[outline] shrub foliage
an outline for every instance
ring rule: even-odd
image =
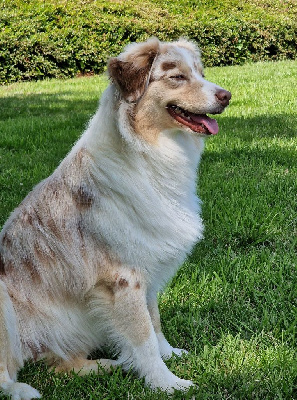
[[[288,59],[297,58],[297,6],[295,0],[212,0],[144,0],[140,1],[128,0],[2,0],[0,16],[0,84],[23,80],[41,79],[47,77],[70,77],[80,74],[99,73],[104,71],[107,58],[119,52],[127,42],[144,40],[150,36],[156,36],[162,40],[175,39],[181,36],[185,36],[196,41],[202,50],[205,66],[215,66],[239,64],[249,61]]]

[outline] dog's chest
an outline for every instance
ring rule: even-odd
[[[193,176],[184,175],[180,169],[177,174],[172,168],[151,167],[147,161],[135,163],[123,164],[116,172],[105,165],[103,175],[98,169],[98,187],[105,187],[105,196],[101,197],[98,207],[93,209],[91,220],[94,225],[93,229],[102,237],[109,247],[124,264],[139,268],[145,268],[150,272],[159,269],[171,269],[173,274],[179,265],[183,262],[186,256],[191,250],[196,241],[202,238],[203,225],[199,213],[199,203],[195,191],[195,179],[196,173],[195,169],[189,173]],[[190,171],[184,171],[185,175]]]

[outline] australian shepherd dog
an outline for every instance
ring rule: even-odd
[[[25,383],[17,382],[17,373],[26,360],[43,359],[57,371],[74,371],[82,375],[102,368],[110,370],[119,365],[125,370],[132,368],[152,389],[159,388],[166,391],[187,390],[193,383],[175,376],[162,361],[174,355],[182,355],[184,350],[172,347],[162,334],[157,299],[157,295],[174,275],[193,247],[203,237],[203,226],[196,190],[197,167],[203,150],[205,138],[219,133],[217,121],[205,114],[220,114],[229,103],[231,93],[205,79],[199,50],[194,43],[184,39],[168,43],[153,38],[145,42],[129,44],[121,54],[108,62],[109,85],[102,96],[99,107],[84,133],[52,175],[37,185],[9,217],[0,235],[0,386],[2,393],[10,396],[14,400],[25,400],[42,397],[38,391]],[[115,359],[87,359],[90,352],[108,346],[114,349]]]

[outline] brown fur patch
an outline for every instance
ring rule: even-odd
[[[74,201],[75,200],[77,208],[81,210],[81,209],[85,209],[91,207],[93,203],[94,199],[94,197],[92,193],[84,186],[80,186],[77,190],[72,193],[73,197]]]
[[[137,281],[135,285],[135,289],[140,289],[140,282]]]
[[[74,168],[80,170],[84,167],[83,166],[86,162],[85,160],[89,158],[89,154],[86,148],[82,147],[84,148],[80,148],[75,155],[69,166],[72,170]]]
[[[118,284],[120,288],[124,288],[129,286],[129,284],[127,280],[123,278],[120,278],[119,282],[118,283]]]
[[[52,232],[55,237],[61,241],[63,240],[63,236],[60,227],[59,227],[54,219],[50,217],[50,218],[47,219],[46,224],[50,231]]]
[[[22,223],[32,225],[33,221],[32,215],[28,212],[25,210],[24,210],[21,215],[21,219]]]
[[[139,97],[140,97],[144,90],[147,75],[149,71],[150,66],[138,68],[132,63],[128,62],[124,62],[116,59],[111,59],[109,63],[109,67],[110,73],[115,81],[116,81],[124,98],[134,101]]]
[[[0,275],[4,275],[6,274],[4,261],[2,256],[0,253]]]
[[[62,182],[56,178],[52,180],[50,180],[46,183],[44,195],[49,196],[50,194],[50,197],[56,200],[60,197],[60,193],[63,193],[64,191],[64,187]]]
[[[39,283],[41,282],[41,278],[38,271],[37,271],[36,267],[31,259],[27,258],[23,258],[25,259],[22,259],[22,265],[25,270],[29,273],[32,279],[35,283]]]
[[[8,248],[10,248],[12,243],[12,239],[9,236],[7,232],[6,232],[3,237],[2,240],[3,245]]]
[[[48,349],[42,344],[41,343],[40,347],[36,348],[36,344],[35,346],[32,342],[28,342],[27,345],[32,355],[32,359],[35,361],[37,361],[38,360],[40,355],[46,352],[47,352]]]
[[[4,263],[4,260],[2,256],[2,263],[3,261],[2,267],[5,270],[2,270],[3,273],[0,272],[0,275],[4,276],[5,275],[12,275],[15,271],[15,267],[12,261],[8,260],[7,259]],[[0,263],[1,265],[1,261],[0,259]],[[0,270],[1,272],[1,268],[0,266]]]
[[[86,149],[85,148],[81,148],[76,154],[75,156],[75,160],[80,167],[82,165],[82,161],[86,153]]]
[[[37,209],[33,208],[34,214],[34,218],[36,218],[37,222],[38,222],[39,226],[43,226],[42,220]]]
[[[161,66],[161,67],[163,71],[167,71],[171,69],[173,69],[177,67],[177,64],[174,62],[163,62]]]
[[[110,76],[119,88],[121,93],[125,99],[132,102],[138,100],[143,95],[148,75],[159,49],[159,41],[155,40],[152,40],[142,45],[137,52],[134,52],[126,55],[123,59],[117,58],[110,58],[108,65],[108,71]]]
[[[39,259],[40,263],[44,266],[50,263],[49,262],[49,261],[54,259],[55,257],[54,251],[50,248],[48,247],[46,250],[46,251],[42,249],[40,245],[36,242],[34,245],[34,252],[37,258]]]
[[[47,263],[48,259],[48,258],[44,252],[38,244],[39,243],[35,243],[34,246],[34,252],[37,257],[41,263],[43,265]]]

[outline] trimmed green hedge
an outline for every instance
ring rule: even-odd
[[[197,41],[203,53],[205,66],[217,66],[243,63],[247,61],[290,59],[297,58],[297,8],[295,0],[245,0],[220,0],[215,2],[211,0],[144,0],[140,2],[132,0],[111,0],[107,1],[85,0],[2,0],[0,15],[0,83],[4,84],[21,80],[41,79],[47,77],[71,77],[79,74],[100,73],[104,71],[107,58],[111,55],[117,54],[127,42],[144,40],[153,35],[163,40],[174,39],[185,36]]]

